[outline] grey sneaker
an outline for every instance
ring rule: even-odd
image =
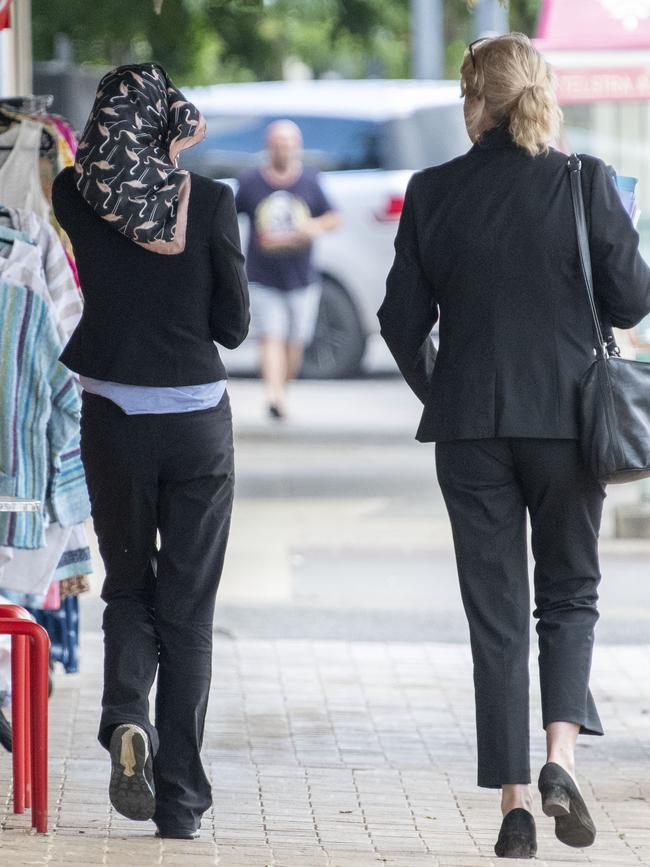
[[[143,821],[152,818],[155,810],[155,795],[152,758],[148,735],[140,726],[133,724],[124,724],[116,727],[112,734],[109,747],[112,765],[109,794],[112,805],[122,815],[132,820]]]

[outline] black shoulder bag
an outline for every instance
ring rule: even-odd
[[[631,361],[609,353],[605,340],[594,297],[591,261],[581,181],[581,160],[573,153],[568,162],[580,260],[594,325],[594,331],[597,341],[596,358],[581,380],[580,387],[581,440],[583,459],[594,475],[603,483],[621,483],[650,477],[650,363]]]

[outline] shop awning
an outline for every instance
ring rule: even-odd
[[[544,0],[539,20],[536,43],[554,67],[558,80],[558,93],[563,104],[611,100],[650,100],[650,0]]]

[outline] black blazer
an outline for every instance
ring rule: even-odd
[[[395,244],[396,253],[379,316],[382,334],[408,384],[425,406],[416,439],[423,441],[510,437],[578,438],[577,384],[594,358],[593,324],[581,275],[566,156],[556,150],[534,158],[516,145],[504,125],[486,132],[467,154],[443,165],[416,173],[409,183]],[[633,327],[650,311],[650,271],[638,252],[638,237],[601,160],[583,155],[583,181],[593,263],[595,291],[605,320],[620,328]],[[429,335],[440,315],[440,338],[437,356]]]
[[[225,379],[226,372],[214,340],[231,349],[244,340],[249,326],[248,289],[232,190],[229,186],[192,173],[185,251],[172,256],[146,250],[120,234],[92,210],[75,187],[74,168],[66,168],[55,179],[52,198],[55,215],[71,239],[85,302],[82,317],[60,359],[72,370],[89,377],[127,384],[154,386],[180,386],[206,383]]]

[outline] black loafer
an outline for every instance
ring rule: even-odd
[[[153,765],[148,735],[140,726],[133,724],[124,724],[116,727],[112,734],[109,747],[112,766],[109,794],[112,805],[120,814],[132,820],[143,821],[153,817],[155,809],[155,793],[153,777]]]
[[[200,830],[186,829],[166,829],[156,828],[155,836],[159,838],[182,839],[190,840],[193,839],[197,839],[200,835]]]
[[[497,842],[494,848],[496,856],[503,858],[533,858],[537,850],[535,821],[531,813],[523,808],[515,808],[507,813],[503,819]]]
[[[555,818],[555,832],[558,839],[566,845],[577,848],[587,847],[593,845],[596,835],[596,830],[585,803],[575,783],[569,774],[558,764],[549,761],[541,770],[538,783],[538,787],[542,797],[542,807],[544,814]]]

